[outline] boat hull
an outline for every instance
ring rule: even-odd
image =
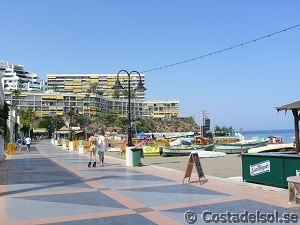
[[[143,152],[144,156],[160,156],[162,153],[162,149],[163,147],[154,146],[156,147],[147,146],[144,146],[143,148]]]
[[[250,148],[255,148],[265,146],[267,145],[267,142],[260,142],[258,143],[253,143],[239,144],[235,143],[229,144],[217,144],[215,147],[215,151],[223,152],[229,154],[234,154],[247,153]]]
[[[258,147],[249,149],[248,153],[252,153],[269,152],[277,152],[286,151],[290,151],[294,150],[294,144],[292,143],[289,143],[285,144],[270,144],[266,146]]]
[[[199,147],[190,146],[184,147],[176,147],[172,146],[174,147],[164,148],[163,147],[162,154],[163,157],[176,156],[186,156],[190,155],[191,152],[198,151],[205,151],[205,148],[203,146]]]

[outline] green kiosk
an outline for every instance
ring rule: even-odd
[[[263,153],[253,153],[255,154],[246,153],[242,154],[243,180],[249,182],[257,183],[283,188],[287,188],[288,186],[287,177],[300,176],[300,166],[299,143],[299,123],[300,117],[299,113],[300,107],[300,101],[299,101],[279,107],[276,108],[278,112],[283,110],[287,112],[288,110],[292,111],[294,117],[295,137],[295,151],[291,152]]]

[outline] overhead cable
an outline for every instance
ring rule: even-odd
[[[300,23],[296,25],[292,26],[275,32],[273,33],[268,34],[251,40],[235,45],[229,47],[216,51],[206,54],[196,57],[188,59],[171,64],[146,70],[139,72],[142,73],[146,73],[150,72],[164,69],[175,66],[179,65],[204,58],[210,56],[227,51],[229,51],[235,48],[241,47],[249,44],[254,43],[260,40],[268,38],[287,31],[300,27]]]

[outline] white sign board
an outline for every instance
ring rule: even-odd
[[[270,172],[270,161],[268,160],[252,165],[250,165],[250,175],[253,176],[254,176],[268,172]]]

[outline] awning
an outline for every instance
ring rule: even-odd
[[[299,153],[300,149],[299,136],[299,127],[300,113],[299,115],[300,107],[300,101],[296,101],[298,102],[295,102],[281,106],[282,107],[275,107],[278,112],[284,110],[285,110],[286,113],[289,110],[291,110],[294,117],[294,121],[295,135],[295,141],[296,153],[300,154]]]
[[[300,101],[298,101],[293,103],[292,103],[278,107],[276,107],[277,112],[278,111],[287,110],[291,110],[295,109],[300,110]]]

